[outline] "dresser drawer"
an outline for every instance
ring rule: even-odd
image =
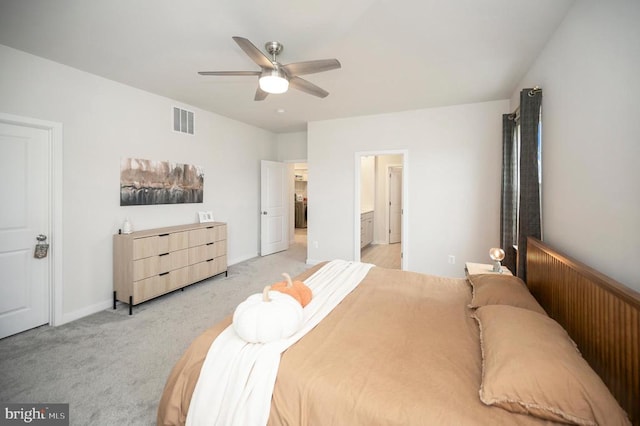
[[[174,270],[188,266],[189,262],[189,249],[177,251],[146,258],[140,259],[133,261],[133,280],[138,281],[155,275]]]
[[[151,299],[160,295],[166,292],[165,288],[163,286],[164,280],[161,280],[159,274],[154,276],[141,280],[133,282],[133,303],[135,304]]]
[[[208,244],[195,247],[191,247],[189,250],[189,264],[196,264],[212,259],[216,257],[216,243],[208,243]]]
[[[158,248],[159,238],[158,236],[153,236],[149,237],[141,238],[136,238],[133,242],[133,260],[149,257],[158,255],[160,253]]]
[[[190,282],[197,282],[209,277],[215,269],[215,258],[207,261],[201,262],[190,266]]]
[[[227,254],[227,243],[226,239],[224,240],[220,240],[216,242],[214,246],[215,250],[215,257],[219,257]]]
[[[151,299],[166,293],[183,287],[189,284],[189,268],[185,267],[178,269],[163,273],[137,281],[133,282],[133,300],[134,304]]]
[[[225,225],[220,225],[215,228],[216,230],[215,237],[217,242],[218,241],[227,240],[227,226]]]
[[[189,234],[187,230],[182,232],[164,233],[158,235],[158,254],[161,254],[179,250],[186,249],[189,247]]]
[[[225,271],[226,269],[226,255],[195,264],[190,266],[191,273],[190,280],[191,282],[195,282],[200,281],[207,278]]]
[[[173,270],[188,266],[189,262],[189,249],[185,249],[181,250],[159,255],[159,262],[158,273],[168,272]]]
[[[171,271],[169,274],[160,277],[167,280],[166,285],[168,291],[172,291],[183,287],[189,284],[189,267],[185,267]]]
[[[161,257],[157,256],[153,256],[133,261],[133,281],[137,281],[156,275],[160,272],[160,261]]]
[[[189,247],[193,247],[213,242],[219,241],[226,240],[227,236],[226,225],[218,225],[195,230],[189,231]]]
[[[224,255],[220,256],[215,259],[216,262],[215,269],[216,267],[215,274],[218,274],[223,272],[227,270],[227,257],[225,253]]]
[[[189,231],[188,242],[189,240],[189,247],[193,247],[203,245],[210,243],[215,242],[216,234],[215,227],[208,227]]]
[[[204,245],[193,247],[189,249],[189,254],[188,258],[190,264],[194,264],[206,261],[226,254],[226,240],[223,240],[212,243],[208,243]]]

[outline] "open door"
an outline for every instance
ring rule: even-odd
[[[392,244],[401,242],[402,210],[402,167],[390,167],[389,170],[389,243]]]
[[[289,227],[289,203],[287,203],[288,176],[286,163],[262,160],[261,167],[261,256],[263,256],[288,249],[289,245],[288,233]]]

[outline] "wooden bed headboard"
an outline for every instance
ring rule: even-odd
[[[629,288],[577,261],[556,251],[535,238],[529,238],[527,248],[527,284],[531,292],[551,317],[563,326],[578,346],[583,356],[607,385],[620,404],[627,412],[634,425],[640,425],[640,293]]]

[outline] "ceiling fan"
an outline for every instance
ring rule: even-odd
[[[246,38],[234,36],[233,39],[240,47],[261,69],[260,71],[201,71],[197,73],[203,75],[226,76],[259,76],[259,86],[256,91],[254,101],[262,101],[270,94],[277,94],[286,92],[290,87],[321,98],[326,97],[329,93],[323,89],[298,76],[315,73],[341,68],[341,63],[336,59],[329,59],[306,61],[282,65],[276,59],[278,54],[282,52],[284,46],[278,42],[267,42],[264,47],[271,56],[271,60]]]

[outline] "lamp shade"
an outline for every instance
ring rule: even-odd
[[[505,257],[505,253],[503,249],[499,248],[491,248],[489,252],[490,258],[495,261],[502,261]]]
[[[260,89],[268,93],[275,94],[280,94],[285,92],[288,90],[289,82],[285,74],[280,68],[276,68],[272,70],[265,70],[260,77],[259,82]]]

